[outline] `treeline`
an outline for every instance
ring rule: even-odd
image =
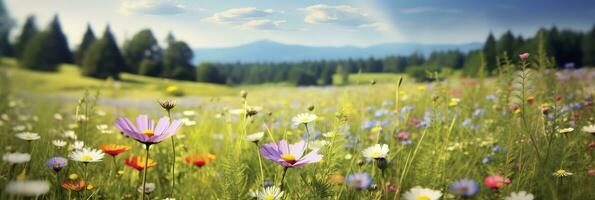
[[[490,33],[485,42],[483,48],[466,53],[455,50],[434,52],[427,56],[416,53],[406,56],[392,56],[381,58],[330,60],[299,62],[269,63],[204,63],[198,66],[198,81],[231,84],[254,84],[272,82],[282,82],[286,81],[298,85],[326,85],[333,84],[333,74],[341,74],[344,80],[348,73],[367,72],[407,73],[420,80],[427,80],[426,71],[439,71],[445,68],[460,70],[467,76],[476,76],[483,56],[485,63],[485,69],[487,73],[494,73],[497,68],[497,62],[506,59],[518,60],[517,55],[526,52],[537,52],[539,40],[542,40],[548,55],[554,57],[558,67],[570,67],[595,66],[595,26],[589,31],[585,33],[571,30],[559,30],[555,26],[549,29],[543,28],[537,31],[534,37],[526,38],[508,31],[497,38]]]

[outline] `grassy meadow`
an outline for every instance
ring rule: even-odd
[[[419,83],[398,74],[351,74],[348,86],[294,87],[281,84],[264,85],[228,86],[151,78],[124,73],[121,80],[99,80],[80,76],[76,66],[63,65],[58,73],[35,72],[19,68],[14,60],[5,59],[0,70],[0,131],[4,136],[0,143],[3,159],[0,163],[0,199],[311,199],[528,199],[529,194],[536,199],[592,199],[595,195],[593,188],[595,171],[594,156],[595,113],[593,108],[594,70],[588,69],[555,71],[537,65],[539,60],[531,58],[518,63],[503,66],[495,77],[474,79],[462,78],[456,73],[445,76],[440,82]],[[157,123],[160,117],[167,116],[181,124],[172,137],[154,144],[136,139],[115,123],[121,116],[132,121],[144,114]],[[268,155],[267,147],[284,151],[284,145],[269,145],[283,140],[289,142],[289,153]],[[153,139],[159,138],[159,130],[148,128],[138,136]],[[157,101],[167,99],[175,100],[178,104],[168,112]],[[124,145],[116,148],[119,154],[113,157],[105,149],[108,144]],[[84,152],[84,148],[101,149],[104,154]],[[67,164],[48,160],[54,157],[65,157]],[[146,154],[153,161],[145,163]]]

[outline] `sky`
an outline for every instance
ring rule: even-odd
[[[59,15],[63,29],[69,40],[69,45],[73,47],[79,43],[88,23],[92,27],[96,35],[101,35],[108,23],[120,44],[143,28],[150,28],[162,43],[168,32],[172,32],[177,39],[184,40],[192,47],[203,48],[235,46],[259,40],[271,40],[283,43],[316,46],[367,46],[377,44],[399,42],[435,44],[453,44],[475,42],[483,42],[488,34],[492,32],[497,35],[509,30],[524,36],[532,36],[538,28],[555,25],[559,27],[585,31],[591,29],[595,24],[595,4],[589,0],[527,0],[521,1],[511,0],[346,0],[313,1],[309,0],[190,0],[4,0],[9,13],[17,25],[14,37],[19,32],[28,15],[35,15],[38,27],[45,28],[55,14]]]

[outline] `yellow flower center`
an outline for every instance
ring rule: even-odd
[[[381,153],[377,151],[373,151],[375,152],[371,152],[371,156],[372,158],[376,158],[381,157]]]
[[[430,197],[429,197],[425,195],[420,195],[422,196],[419,196],[415,199],[418,200],[430,200]]]
[[[147,135],[149,137],[155,136],[154,135],[154,131],[152,130],[144,130],[143,133]]]
[[[567,172],[565,170],[561,169],[559,170],[557,170],[556,173],[559,174],[564,174]]]
[[[81,160],[84,161],[89,161],[93,160],[93,157],[89,155],[83,155],[82,157],[81,155]]]
[[[282,154],[280,157],[285,161],[289,163],[294,164],[296,161],[296,159],[294,155],[290,154]]]
[[[264,199],[267,200],[274,200],[274,196],[275,195],[267,194]]]

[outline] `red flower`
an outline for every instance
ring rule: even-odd
[[[141,171],[145,169],[145,164],[146,160],[144,157],[136,156],[132,156],[129,158],[125,159],[125,164],[131,167],[137,169],[135,170]],[[148,159],[148,161],[147,168],[151,168],[156,166],[157,164],[154,160],[150,159]]]
[[[106,145],[100,145],[99,148],[100,149],[105,153],[114,156],[116,156],[122,153],[131,149],[131,147],[129,146],[113,144],[110,144]]]
[[[188,156],[184,159],[187,164],[191,164],[197,166],[197,167],[201,167],[207,164],[211,161],[215,159],[215,155],[208,153],[204,153],[200,154],[197,154]]]

